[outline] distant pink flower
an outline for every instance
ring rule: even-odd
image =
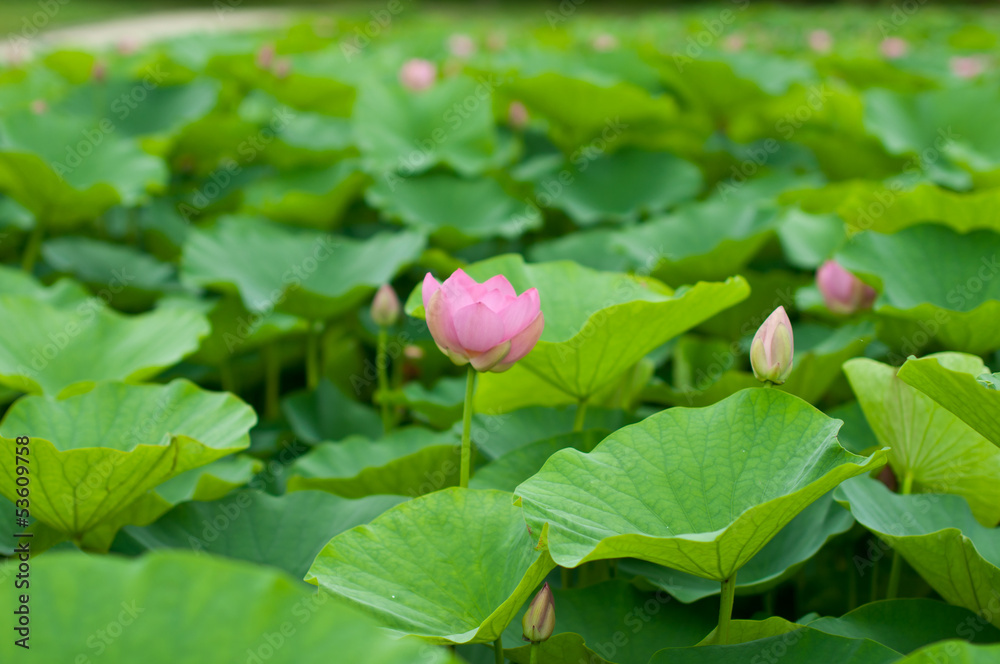
[[[723,49],[730,52],[737,52],[742,51],[746,44],[746,39],[743,35],[736,33],[727,35],[723,41]]]
[[[290,75],[292,68],[291,60],[287,58],[275,59],[272,70],[275,77],[279,79],[285,79]]]
[[[949,63],[951,72],[957,77],[963,79],[970,79],[978,77],[986,71],[986,64],[983,58],[978,56],[956,56],[951,58]]]
[[[116,45],[116,49],[119,54],[126,56],[135,53],[139,48],[139,42],[135,38],[129,37],[124,37],[118,41]]]
[[[880,51],[883,56],[888,59],[895,59],[900,58],[906,55],[909,49],[909,44],[905,39],[898,37],[889,37],[880,42]]]
[[[808,43],[810,48],[815,52],[823,54],[828,53],[833,49],[833,38],[829,31],[822,29],[812,30],[808,35]]]
[[[507,46],[507,38],[505,33],[496,31],[490,33],[487,37],[486,42],[487,48],[492,51],[501,51]]]
[[[508,120],[510,125],[516,129],[520,129],[527,125],[529,118],[528,112],[525,106],[522,102],[516,100],[511,102],[508,108]]]
[[[615,36],[608,33],[602,33],[593,38],[591,44],[593,49],[597,51],[604,52],[610,51],[616,49],[619,43],[617,38]]]
[[[503,275],[497,275],[480,284],[459,269],[441,284],[429,272],[423,281],[422,294],[428,328],[439,349],[458,365],[470,364],[478,371],[502,372],[508,369],[532,350],[542,334],[544,323],[538,290],[531,288],[518,296],[509,281]]]
[[[835,313],[842,314],[850,314],[858,310],[871,307],[877,292],[833,260],[828,260],[817,271],[816,279],[817,285],[828,309]]]
[[[107,79],[108,69],[106,63],[101,60],[96,60],[92,66],[91,77],[95,82],[103,82]]]
[[[258,68],[265,69],[270,69],[273,63],[275,55],[275,48],[273,44],[269,43],[265,43],[258,49],[255,61]]]
[[[437,68],[435,64],[427,60],[423,59],[415,58],[404,63],[399,72],[399,79],[403,87],[411,91],[416,92],[426,90],[433,86],[437,77]]]
[[[47,102],[41,99],[36,99],[31,102],[30,106],[30,110],[34,113],[39,115],[47,112],[48,108]]]
[[[449,51],[453,56],[464,59],[473,56],[477,49],[475,41],[469,36],[465,34],[455,34],[449,37],[448,42]]]

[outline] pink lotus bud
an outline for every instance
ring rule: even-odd
[[[532,643],[537,643],[549,640],[554,630],[555,617],[554,608],[554,599],[548,583],[545,583],[542,588],[536,595],[530,604],[522,620],[523,639]]]
[[[880,51],[883,56],[888,59],[895,59],[900,58],[906,55],[909,49],[909,45],[907,41],[899,37],[889,37],[880,42]]]
[[[808,35],[808,43],[810,48],[814,51],[822,54],[829,53],[833,47],[833,37],[827,30],[821,29],[811,31]]]
[[[101,60],[96,60],[93,65],[91,73],[91,76],[94,81],[100,83],[106,80],[108,71],[106,63]]]
[[[429,273],[425,276],[422,293],[428,327],[439,349],[458,365],[470,363],[478,371],[503,372],[529,353],[539,340],[544,327],[544,317],[540,308],[540,298],[537,289],[532,288],[517,296],[512,286],[504,276],[497,275],[480,284],[459,269],[441,284]]]
[[[949,63],[951,72],[958,78],[967,79],[976,78],[985,72],[986,68],[986,63],[981,57],[971,56],[956,56],[951,58]]]
[[[48,108],[46,101],[40,99],[36,99],[31,102],[30,106],[30,110],[34,113],[38,115],[43,114],[47,112]]]
[[[410,344],[404,347],[403,353],[406,358],[413,361],[417,361],[422,360],[425,356],[425,351],[419,346]]]
[[[117,42],[116,47],[117,52],[121,55],[127,56],[132,54],[139,50],[139,43],[135,38],[129,37],[124,37]]]
[[[509,123],[513,128],[520,129],[527,125],[529,118],[528,111],[522,102],[514,100],[510,104],[508,110],[508,119]]]
[[[262,69],[269,69],[274,61],[275,51],[274,45],[270,43],[266,43],[259,48],[256,55],[256,65]]]
[[[476,51],[476,46],[475,42],[470,36],[463,34],[454,34],[448,38],[448,47],[451,54],[456,57],[465,59],[471,57]]]
[[[600,52],[605,52],[613,50],[618,47],[618,41],[616,37],[608,33],[603,33],[596,36],[591,43],[593,49]]]
[[[727,35],[723,41],[723,49],[730,52],[737,52],[742,51],[746,44],[746,38],[742,34],[733,34]]]
[[[400,302],[393,288],[389,284],[385,284],[378,289],[371,305],[370,313],[373,320],[379,327],[389,327],[393,325],[398,321],[401,311],[401,307]]]
[[[760,381],[781,384],[786,381],[792,369],[794,349],[792,327],[783,306],[779,306],[762,324],[753,338],[750,351],[750,359],[755,377]]]
[[[288,58],[282,58],[275,61],[273,65],[273,73],[276,78],[281,79],[287,78],[291,72],[292,64]]]
[[[414,92],[426,90],[433,86],[437,77],[437,68],[435,64],[425,59],[410,59],[401,68],[399,74],[399,79],[402,85],[407,89]]]
[[[872,304],[876,296],[876,291],[832,260],[828,260],[817,271],[816,282],[828,309],[834,313],[843,314],[850,314],[860,309],[869,308]]]

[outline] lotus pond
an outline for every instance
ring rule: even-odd
[[[1000,62],[1000,13],[902,2],[887,8],[761,9],[743,0],[675,12],[600,14],[577,1],[494,13],[428,12],[395,0],[349,15],[316,14],[260,30],[225,30],[83,50],[11,34],[0,83],[0,658],[4,663],[503,663],[579,664],[1000,662],[1000,372]],[[217,2],[210,19],[223,27],[239,3]]]

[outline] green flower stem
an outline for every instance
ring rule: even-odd
[[[495,661],[496,664],[503,664],[505,660],[503,652],[502,640],[502,636],[498,636],[494,643]]]
[[[26,244],[22,260],[22,270],[28,274],[32,273],[36,261],[39,254],[44,234],[44,227],[40,220],[36,219],[31,233]]]
[[[317,330],[317,322],[311,319],[308,323],[308,327],[306,343],[306,370],[307,388],[314,389],[318,386],[320,370],[319,363],[319,336]]]
[[[265,416],[270,419],[277,418],[280,412],[280,384],[281,362],[278,342],[274,341],[264,346],[262,351],[265,374]]]
[[[467,489],[471,473],[471,421],[473,410],[473,400],[475,387],[476,373],[475,369],[470,365],[468,369],[466,390],[463,414],[463,428],[461,450],[460,487]]]
[[[735,595],[736,579],[735,573],[721,583],[720,607],[716,643],[722,645],[728,644],[729,638],[729,628],[731,620]]]
[[[532,642],[529,648],[529,664],[538,664],[538,656],[539,644]]]
[[[392,430],[392,416],[389,401],[390,388],[388,379],[387,366],[388,359],[387,352],[387,348],[388,334],[386,328],[380,327],[378,336],[376,364],[378,376],[378,382],[379,400],[384,433],[387,434]]]
[[[896,598],[898,594],[902,563],[901,557],[898,552],[894,549],[886,598],[891,599]],[[904,477],[903,485],[901,491],[901,495],[908,495],[911,491],[914,478],[912,472],[907,471]]]
[[[586,400],[581,400],[578,404],[576,411],[573,427],[573,432],[579,432],[583,430],[587,406]]]

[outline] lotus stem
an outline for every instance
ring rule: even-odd
[[[502,636],[498,636],[494,643],[495,661],[496,664],[503,664],[505,660],[503,652],[502,640]]]
[[[317,332],[317,322],[311,319],[308,323],[308,329],[306,342],[306,368],[307,388],[314,389],[318,386],[320,370],[319,363],[319,336]]]
[[[28,274],[32,273],[40,250],[44,234],[44,229],[42,223],[36,218],[33,228],[26,244],[22,261],[22,270]]]
[[[894,549],[892,562],[886,597],[888,599],[893,599],[897,597],[899,588],[902,564],[902,560],[897,550]],[[904,476],[904,480],[901,490],[901,495],[908,495],[911,491],[914,478],[911,471],[907,471]]]
[[[583,430],[587,406],[587,402],[585,399],[581,399],[577,406],[573,427],[573,432],[579,432]]]
[[[463,429],[461,447],[460,487],[467,488],[471,474],[471,421],[473,410],[473,403],[476,375],[475,369],[470,365],[468,369],[466,390],[463,414]]]
[[[277,418],[280,412],[280,381],[281,363],[279,350],[276,341],[264,346],[262,351],[265,374],[265,416],[270,419]]]
[[[736,577],[736,572],[733,575],[721,582],[721,588],[720,607],[716,643],[722,645],[728,644],[729,640],[729,631],[735,597]]]
[[[538,664],[538,657],[539,643],[531,643],[529,649],[529,664]]]
[[[378,336],[377,345],[376,365],[378,377],[378,398],[380,406],[384,434],[388,434],[392,428],[392,416],[389,401],[390,388],[388,379],[387,366],[388,359],[387,352],[388,333],[385,327],[380,327]]]

